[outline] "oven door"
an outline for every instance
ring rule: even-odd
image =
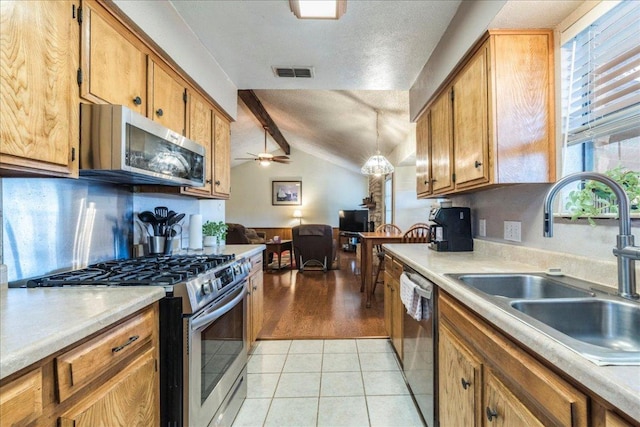
[[[211,425],[230,425],[246,394],[246,369],[248,346],[246,339],[246,280],[219,300],[213,302],[188,319],[188,364],[184,375],[188,377],[188,384],[185,388],[185,405],[188,409],[188,425],[200,427]]]

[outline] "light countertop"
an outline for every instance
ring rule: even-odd
[[[114,323],[162,298],[165,294],[164,287],[66,287],[64,288],[5,288],[0,291],[0,380]],[[237,259],[249,257],[259,253],[265,249],[265,245],[226,245],[218,250],[225,254],[235,254]],[[205,248],[204,250],[184,252],[190,254],[214,252],[214,248]]]
[[[479,297],[464,286],[444,275],[448,273],[538,272],[544,270],[531,265],[506,259],[489,253],[471,252],[438,252],[428,249],[427,244],[384,244],[387,251],[453,296],[496,327],[515,339],[526,348],[554,366],[576,382],[582,385],[635,419],[640,421],[640,366],[598,366],[520,320],[483,298]]]

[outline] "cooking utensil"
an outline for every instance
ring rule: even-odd
[[[138,214],[138,217],[142,222],[150,224],[153,228],[154,232],[154,235],[157,236],[161,234],[159,229],[158,226],[158,221],[155,214],[149,211],[143,211]]]
[[[169,209],[166,207],[156,207],[154,211],[157,219],[161,219],[166,218],[168,217]]]
[[[185,216],[185,214],[184,213],[180,213],[169,217],[167,221],[167,226],[169,227],[181,221]]]

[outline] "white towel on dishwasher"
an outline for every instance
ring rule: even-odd
[[[409,315],[418,321],[422,319],[422,299],[416,292],[417,285],[411,280],[407,274],[402,273],[400,277],[400,293],[401,299]]]

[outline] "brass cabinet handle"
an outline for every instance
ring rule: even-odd
[[[156,109],[156,114],[160,117],[164,116],[163,115],[163,111],[160,107],[157,111]]]
[[[129,338],[128,341],[123,344],[116,347],[113,347],[112,350],[113,353],[116,353],[122,350],[140,338],[139,337],[138,335],[134,335]]]
[[[487,406],[486,409],[486,415],[489,422],[491,422],[493,419],[498,417],[498,415],[497,411],[494,410]]]
[[[212,180],[207,180],[205,181],[207,184],[211,184],[212,182]]]
[[[468,388],[471,384],[471,383],[463,378],[461,378],[461,383],[464,390],[468,389]]]
[[[133,103],[136,105],[141,105],[142,101],[142,99],[138,96],[137,96],[133,99]]]
[[[482,164],[481,162],[477,161],[475,161],[474,166],[475,164],[475,168],[477,168],[481,166]]]
[[[216,180],[215,183],[216,186],[220,186],[221,184],[222,183],[218,180]]]

